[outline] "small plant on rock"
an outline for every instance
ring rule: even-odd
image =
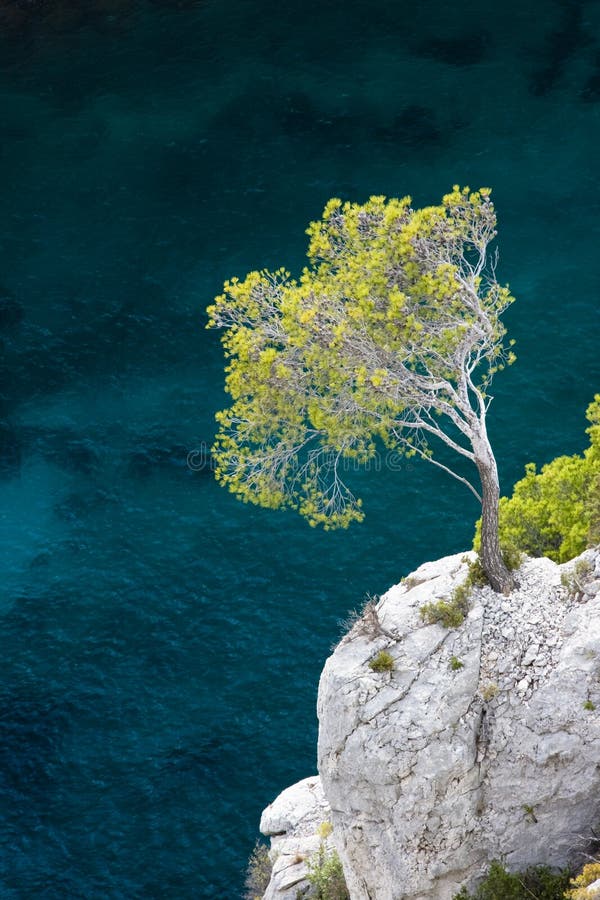
[[[421,617],[428,624],[434,624],[438,623],[447,628],[455,628],[461,625],[468,611],[468,603],[471,592],[471,586],[466,581],[455,588],[449,600],[444,599],[424,604],[420,610]]]
[[[464,667],[464,663],[457,657],[453,655],[450,659],[449,666],[452,671],[458,671]]]
[[[531,823],[537,824],[538,820],[535,814],[534,806],[530,804],[523,804],[522,808],[528,821],[533,822]]]
[[[468,561],[468,574],[465,582],[471,586],[485,586],[489,584],[488,580],[482,565],[479,555],[477,555],[474,561]]]
[[[500,862],[495,861],[491,865],[486,877],[472,894],[465,888],[455,895],[454,900],[533,900],[563,900],[564,892],[569,886],[570,874],[566,869],[555,873],[547,867],[533,867],[522,873],[509,873]]]
[[[339,856],[335,850],[328,853],[322,842],[320,848],[308,864],[309,871],[307,878],[310,884],[316,889],[314,895],[317,900],[350,900],[350,895],[347,888],[341,863]]]
[[[333,828],[332,823],[326,820],[319,825],[317,829],[317,833],[322,840],[324,840],[332,834]]]
[[[583,708],[588,711],[594,711],[596,708],[595,704],[589,699],[587,699],[583,704]]]
[[[445,599],[424,604],[420,609],[421,616],[428,625],[438,623],[447,628],[455,628],[461,625],[469,611],[469,601],[474,587],[479,587],[489,584],[479,556],[472,562],[468,561],[468,573],[463,583],[454,588],[449,600]]]
[[[245,891],[243,896],[244,900],[261,900],[268,886],[271,877],[272,865],[267,846],[258,840],[248,860],[244,885]]]
[[[498,685],[494,682],[489,682],[481,687],[481,697],[485,702],[489,702],[496,697],[499,691]]]
[[[385,672],[391,672],[394,668],[394,660],[390,653],[384,650],[383,650],[370,660],[368,665],[373,671],[378,673]]]

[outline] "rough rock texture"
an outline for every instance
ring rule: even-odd
[[[319,851],[322,842],[327,852],[332,850],[331,837],[318,834],[319,827],[331,820],[331,811],[323,793],[321,782],[317,775],[305,779],[286,789],[263,812],[260,824],[261,833],[271,838],[271,857],[273,869],[269,886],[263,900],[296,900],[297,895],[309,897],[312,889],[306,879],[308,870],[307,861]]]
[[[506,597],[486,588],[474,588],[466,621],[456,630],[422,623],[421,605],[449,596],[468,574],[463,554],[425,564],[366,611],[326,663],[319,688],[319,768],[352,900],[450,900],[463,884],[472,887],[493,858],[502,858],[512,871],[534,864],[562,865],[575,860],[600,820],[600,548],[560,567],[546,559],[527,560],[517,574],[519,587]],[[367,664],[383,648],[395,658],[393,672],[374,673]]]

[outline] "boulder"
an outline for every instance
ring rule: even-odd
[[[595,583],[592,591],[573,591],[571,573],[587,572],[588,587],[599,578],[600,554],[598,548],[561,567],[547,559],[527,559],[517,574],[518,586],[509,596],[494,593],[489,587],[474,588],[464,624],[452,629],[422,621],[422,605],[449,597],[467,576],[468,553],[425,564],[368,608],[326,662],[319,686],[319,771],[352,900],[450,900],[464,884],[471,890],[493,859],[501,859],[512,872],[537,864],[560,866],[577,862],[600,819],[600,597]],[[375,671],[368,664],[383,649],[393,657],[393,670]]]
[[[328,854],[333,849],[328,825],[331,819],[331,811],[324,796],[320,778],[312,775],[283,791],[263,812],[260,824],[260,831],[271,839],[270,855],[273,866],[270,882],[263,900],[296,900],[297,896],[306,897],[311,896],[311,886],[306,879],[309,860],[318,854],[321,843]]]

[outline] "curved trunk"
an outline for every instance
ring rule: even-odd
[[[505,563],[500,550],[498,527],[499,483],[496,462],[486,434],[473,441],[476,463],[481,482],[482,490],[481,544],[480,555],[482,566],[493,589],[498,592],[509,593],[515,585],[514,578]]]

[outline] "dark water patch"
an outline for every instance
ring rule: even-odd
[[[225,134],[229,140],[233,139],[240,142],[240,146],[268,141],[276,136],[287,116],[289,107],[285,97],[271,91],[259,82],[257,84],[231,99],[220,107],[211,119],[211,132],[216,136],[221,135],[225,143]]]
[[[48,461],[68,470],[87,476],[91,475],[98,470],[102,461],[102,452],[93,439],[79,435],[70,428],[57,431],[37,430],[29,431],[29,448],[35,452],[39,453]]]
[[[21,323],[24,317],[24,309],[22,305],[11,291],[0,285],[0,330],[12,330]]]
[[[374,127],[374,118],[368,109],[361,108],[363,104],[357,104],[349,109],[343,109],[321,117],[318,121],[318,136],[327,146],[335,150],[343,150],[352,147],[355,152],[360,153],[368,140]]]
[[[417,45],[416,51],[420,56],[433,59],[444,64],[460,67],[466,67],[476,65],[484,61],[489,54],[492,44],[490,33],[478,31],[474,32],[469,31],[455,36],[428,38]]]
[[[136,446],[129,452],[127,466],[128,472],[135,477],[144,478],[157,473],[166,468],[178,469],[192,472],[188,465],[189,448],[180,443],[174,442],[172,438],[151,433],[139,436],[136,441]],[[196,472],[209,468],[210,462],[206,455],[200,451]]]
[[[556,88],[565,73],[568,63],[577,52],[588,45],[590,38],[586,31],[583,15],[584,7],[582,0],[563,0],[560,5],[560,17],[558,27],[547,34],[544,48],[538,53],[541,62],[530,77],[530,90],[534,96],[543,97]]]
[[[12,33],[13,37],[25,34],[48,35],[58,37],[68,34],[76,35],[82,28],[92,28],[102,33],[118,31],[122,28],[123,24],[141,5],[135,0],[90,0],[84,5],[73,0],[0,0],[0,23]]]
[[[3,793],[8,799],[7,811],[12,808],[12,812],[27,821],[43,822],[47,806],[53,795],[59,788],[63,774],[63,744],[72,720],[72,709],[68,701],[55,695],[40,683],[33,683],[4,690],[0,696],[0,783]]]
[[[97,489],[84,493],[71,493],[56,503],[53,508],[56,515],[63,520],[83,525],[98,512],[117,503],[117,499],[114,494],[102,489]],[[48,555],[41,555],[33,560],[32,565],[39,565],[46,564],[49,560]]]
[[[318,129],[318,122],[320,115],[320,111],[314,103],[309,94],[296,91],[282,98],[278,119],[282,132],[290,138],[304,138],[315,134]]]
[[[600,51],[597,51],[594,58],[593,70],[585,82],[580,92],[581,98],[588,103],[595,103],[600,101]]]
[[[172,142],[157,154],[152,189],[162,198],[180,197],[185,206],[201,203],[204,196],[220,183],[224,183],[227,177],[223,167],[228,155],[228,142],[219,136],[209,139],[204,128],[187,139]],[[229,171],[229,176],[235,184],[235,172]]]
[[[65,386],[72,385],[80,378],[98,375],[110,369],[118,369],[121,376],[151,359],[154,369],[181,361],[181,344],[188,344],[190,359],[203,336],[202,322],[199,310],[179,308],[176,299],[158,284],[142,280],[119,279],[117,275],[98,280],[83,297],[79,294],[63,297],[55,307],[58,323],[50,329],[32,329],[11,349],[10,364],[1,388],[9,400],[53,392]]]
[[[409,105],[396,115],[389,126],[377,128],[377,136],[380,141],[398,146],[403,146],[421,152],[425,149],[437,148],[446,137],[438,123],[436,111],[431,108],[418,105]]]
[[[0,421],[0,476],[8,477],[12,477],[20,471],[23,452],[23,442],[20,430],[9,422],[5,421]]]
[[[160,778],[166,775],[171,778],[175,772],[179,776],[187,777],[190,772],[198,776],[203,775],[206,769],[218,762],[221,752],[221,743],[214,738],[195,739],[194,748],[179,746],[165,752],[159,764]]]
[[[215,114],[211,121],[210,140],[219,142],[227,153],[227,142],[224,136],[234,134],[238,150],[244,147],[244,153],[255,151],[264,156],[266,144],[282,137],[302,142],[303,151],[307,153],[349,145],[360,146],[374,126],[376,121],[373,109],[365,102],[356,98],[348,98],[343,105],[326,109],[307,93],[295,92],[290,95],[269,91],[259,84],[253,88],[232,99]]]

